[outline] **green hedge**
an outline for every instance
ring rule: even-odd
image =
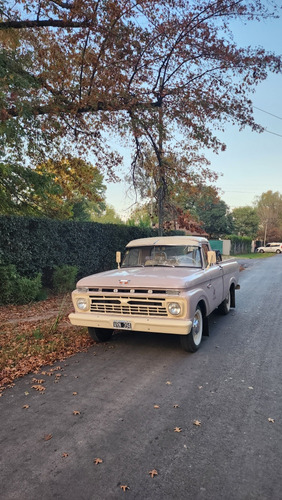
[[[88,222],[61,221],[45,219],[12,216],[0,216],[0,264],[5,265],[13,264],[20,275],[33,279],[40,271],[43,285],[47,286],[51,284],[54,269],[65,265],[76,266],[78,270],[78,278],[116,267],[115,258],[115,252],[124,250],[126,244],[133,239],[152,236],[157,233],[151,229],[110,224],[103,224]]]
[[[229,235],[224,238],[230,240],[231,240],[231,254],[233,255],[240,254],[251,253],[252,242],[252,238],[247,237],[243,236],[233,235]]]

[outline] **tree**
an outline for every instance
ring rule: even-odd
[[[229,213],[229,209],[227,205],[223,200],[219,200],[205,205],[198,209],[199,216],[203,222],[203,226],[205,230],[209,235],[210,238],[216,238],[221,237],[226,234],[231,234],[233,229],[232,218]]]
[[[83,220],[90,220],[92,213],[101,213],[105,208],[105,195],[106,187],[103,183],[103,176],[92,164],[79,158],[71,157],[65,157],[59,160],[48,160],[44,163],[37,165],[35,170],[38,174],[52,178],[54,182],[59,189],[56,194],[50,192],[46,199],[41,201],[41,207],[45,215],[52,218]]]
[[[267,242],[278,241],[282,240],[282,195],[278,192],[273,192],[269,190],[256,199],[256,204],[255,204],[260,223],[259,232],[259,237],[264,240],[264,244]]]
[[[256,238],[257,236],[259,224],[259,218],[256,209],[249,206],[244,206],[233,209],[231,214],[233,221],[234,226],[234,230],[237,234],[241,236],[245,236],[253,238]]]
[[[104,224],[108,223],[115,224],[123,224],[123,222],[115,210],[111,205],[106,205],[104,209],[101,213],[92,214],[91,220],[95,222],[104,223]]]
[[[105,206],[104,200],[106,188],[103,184],[103,177],[94,166],[80,159],[70,157],[54,161],[49,160],[44,163],[37,165],[35,169],[19,164],[0,163],[0,214],[25,215],[47,217],[59,219],[90,220],[92,212],[101,212]]]
[[[263,130],[254,120],[250,94],[269,72],[281,73],[281,58],[261,48],[238,47],[233,40],[230,23],[241,21],[264,20],[278,13],[281,6],[275,6],[273,1],[267,8],[262,0],[76,0],[68,1],[26,0],[11,7],[7,1],[2,0],[0,26],[3,49],[0,56],[0,110],[3,123],[0,148],[8,154],[12,145],[18,156],[29,155],[38,161],[48,152],[49,158],[56,149],[74,154],[93,152],[96,156],[95,165],[105,168],[112,177],[121,157],[110,152],[105,140],[106,132],[117,133],[134,141],[135,149],[133,168],[142,158],[144,146],[149,144],[156,156],[158,167],[158,207],[161,229],[169,172],[165,166],[165,158],[174,150],[174,131],[182,134],[182,145],[210,147],[217,151],[226,147],[215,137],[213,129],[222,128],[225,121],[257,131]]]

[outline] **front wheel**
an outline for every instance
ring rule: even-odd
[[[280,254],[281,252],[281,250],[277,249],[276,252],[276,254]]]
[[[112,337],[113,331],[114,330],[102,328],[88,327],[88,332],[92,339],[97,342],[104,342],[108,341]]]
[[[200,346],[202,340],[203,332],[203,317],[201,309],[199,305],[198,305],[195,312],[193,320],[191,332],[187,335],[180,336],[180,342],[182,347],[185,351],[193,353],[197,351]]]
[[[260,253],[264,253],[264,250],[260,249],[259,252]]]

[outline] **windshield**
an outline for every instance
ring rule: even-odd
[[[186,267],[201,268],[202,266],[200,250],[199,246],[185,245],[179,246],[155,246],[128,248],[127,250],[121,267],[132,267],[155,266]]]

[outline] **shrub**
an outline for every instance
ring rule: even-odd
[[[58,293],[63,293],[71,291],[75,288],[75,284],[76,278],[78,272],[78,268],[75,266],[63,265],[65,266],[55,266],[52,279],[53,285],[53,290]]]
[[[18,275],[15,265],[9,265],[5,266],[0,266],[0,303],[2,305],[11,303],[16,304],[23,304],[31,302],[37,299],[41,290],[42,286],[41,281],[41,273],[39,273],[33,278],[28,278]]]

